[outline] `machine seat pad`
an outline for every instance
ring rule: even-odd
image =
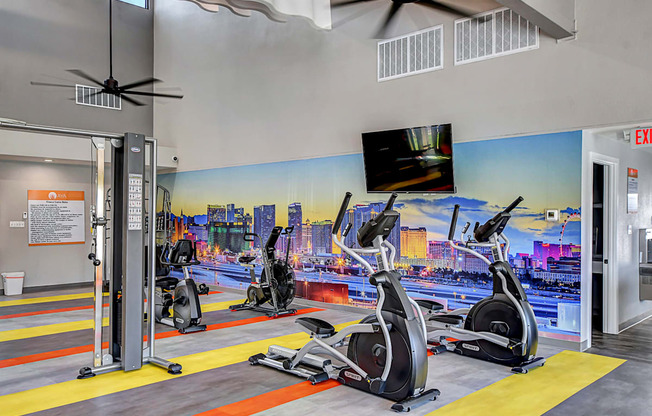
[[[160,287],[165,290],[171,290],[175,288],[178,284],[179,283],[179,279],[172,277],[164,277],[156,279],[156,280],[155,286]]]
[[[436,301],[432,300],[421,299],[417,299],[416,302],[419,306],[426,309],[430,311],[440,311],[444,309],[443,305],[440,303]]]
[[[332,336],[336,333],[335,328],[329,323],[323,320],[317,318],[311,317],[300,317],[295,320],[295,322],[303,326],[310,331],[315,334],[320,335]]]
[[[431,316],[429,320],[451,325],[460,325],[464,322],[464,318],[462,316],[458,315],[447,315],[443,314],[445,315],[437,315]]]
[[[237,260],[241,263],[248,264],[257,258],[254,256],[242,256]]]

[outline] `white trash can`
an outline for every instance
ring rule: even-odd
[[[1,273],[3,282],[4,294],[9,296],[14,295],[18,295],[22,294],[23,285],[25,274],[24,272],[9,272],[7,273]]]

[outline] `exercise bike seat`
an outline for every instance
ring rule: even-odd
[[[257,258],[254,256],[241,256],[240,258],[239,256],[238,262],[246,264],[248,264],[255,260]]]
[[[164,277],[156,279],[155,286],[160,287],[165,290],[172,290],[178,285],[179,279],[172,277]]]
[[[317,318],[309,317],[296,318],[295,322],[301,325],[310,331],[311,333],[322,336],[331,336],[336,333],[335,328],[329,323],[323,320]]]
[[[462,316],[458,315],[449,315],[443,314],[445,315],[434,315],[429,318],[430,321],[433,321],[450,325],[460,325],[464,322],[464,318]]]

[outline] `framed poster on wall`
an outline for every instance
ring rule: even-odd
[[[32,190],[28,190],[28,207],[29,235],[28,246],[80,244],[85,243],[85,224],[84,191]]]

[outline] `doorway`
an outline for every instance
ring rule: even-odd
[[[591,162],[592,173],[591,186],[591,200],[589,220],[591,227],[590,240],[586,242],[590,245],[590,273],[591,277],[590,296],[590,314],[591,346],[601,342],[603,333],[618,334],[617,282],[615,273],[616,225],[617,192],[616,194],[617,175],[619,163],[618,159],[592,153]]]

